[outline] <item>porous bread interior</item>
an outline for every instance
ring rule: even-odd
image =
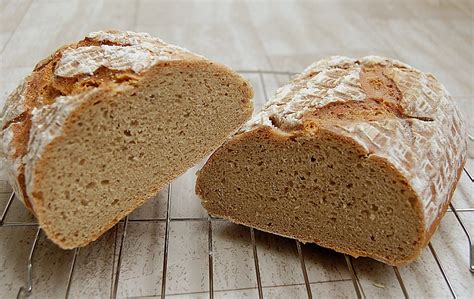
[[[222,143],[225,138],[251,115],[251,90],[247,83],[238,76],[206,62],[187,65],[176,63],[166,66],[157,66],[131,90],[97,99],[73,115],[65,125],[64,135],[49,146],[37,170],[37,178],[33,193],[39,205],[37,215],[47,235],[63,248],[72,248],[88,244],[176,177],[205,156],[208,152]]]
[[[303,241],[313,243],[355,256],[368,256],[395,265],[405,264],[415,258],[422,245],[423,222],[416,195],[401,176],[382,159],[364,153],[357,145],[332,134],[319,132],[310,137],[304,135],[289,137],[278,136],[267,127],[258,129],[239,135],[216,151],[199,174],[196,189],[202,199],[203,205],[211,215],[226,218],[234,222]]]

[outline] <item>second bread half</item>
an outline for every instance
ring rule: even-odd
[[[314,63],[289,84],[281,88],[265,107],[234,136],[213,154],[198,175],[196,190],[210,214],[266,231],[327,247],[354,256],[367,256],[392,265],[403,265],[415,259],[430,239],[446,210],[460,176],[466,157],[466,130],[453,101],[446,90],[433,75],[421,72],[396,60],[372,56],[359,59],[334,57]]]

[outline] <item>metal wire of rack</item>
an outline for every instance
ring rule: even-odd
[[[165,298],[167,277],[170,228],[170,223],[178,221],[198,221],[207,222],[208,238],[208,271],[209,297],[214,299],[214,262],[213,239],[213,223],[225,220],[213,217],[171,218],[171,182],[168,186],[168,193],[166,207],[166,216],[161,218],[131,219],[127,216],[116,225],[115,233],[117,237],[117,227],[122,226],[122,232],[118,247],[118,253],[114,252],[114,259],[117,258],[114,268],[111,283],[111,298],[117,298],[120,281],[120,274],[123,248],[127,238],[127,230],[129,222],[144,222],[153,223],[159,222],[165,224],[164,245],[164,254],[162,268],[161,291],[161,298]],[[5,222],[6,217],[16,195],[12,192],[0,217],[0,227],[37,227],[28,258],[26,283],[18,289],[17,298],[30,296],[34,290],[32,275],[34,268],[34,257],[42,231],[37,223],[21,222]],[[474,212],[474,207],[458,209],[451,203],[447,212],[452,212],[466,237],[469,248],[469,271],[474,273],[474,248],[471,237],[466,225],[460,216],[458,212]],[[265,270],[260,268],[254,228],[248,228],[252,247],[258,293],[259,298],[263,298],[263,290],[261,272]],[[265,99],[268,99],[267,90],[264,75],[285,76],[289,79],[297,73],[282,71],[256,70],[242,70],[238,72],[244,75],[258,75],[263,91]],[[353,262],[353,258],[344,254],[343,256],[350,275],[356,297],[361,299],[366,297]],[[296,251],[298,256],[308,299],[313,297],[304,257],[300,242],[295,240]],[[457,298],[456,293],[443,265],[440,260],[433,244],[429,242],[428,247],[439,270],[453,298]],[[75,248],[69,268],[65,298],[69,297],[78,257],[80,253],[80,248]],[[410,295],[398,267],[393,266],[393,270],[401,290],[405,298],[409,299]],[[474,176],[464,167],[464,173],[469,179],[474,184]],[[472,136],[468,137],[474,140]]]

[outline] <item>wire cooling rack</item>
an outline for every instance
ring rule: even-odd
[[[114,238],[113,269],[110,274],[110,298],[120,297],[118,292],[121,282],[124,245],[127,241],[127,235],[129,224],[134,222],[155,223],[160,223],[164,225],[164,234],[157,237],[163,239],[163,257],[161,267],[161,282],[156,280],[156,285],[161,285],[155,289],[161,291],[151,295],[163,298],[167,295],[167,283],[170,236],[170,227],[172,222],[197,222],[204,223],[207,227],[205,234],[207,234],[207,281],[208,290],[203,292],[187,293],[180,293],[186,297],[206,297],[213,298],[217,294],[220,298],[223,293],[215,293],[214,282],[216,278],[214,262],[214,255],[213,228],[219,222],[224,222],[224,220],[208,216],[196,217],[171,217],[171,208],[173,204],[171,197],[173,182],[167,186],[166,213],[164,217],[157,217],[132,219],[128,216],[119,222],[114,229]],[[40,227],[34,221],[6,221],[11,207],[15,199],[15,194],[11,193],[6,203],[0,218],[0,237],[3,230],[13,227],[28,227],[36,230],[25,266],[27,267],[23,285],[18,285],[17,297],[35,296],[36,287],[33,278],[33,274],[37,266],[35,262],[35,254],[39,246],[39,240],[44,235]],[[250,79],[256,89],[264,97],[259,100],[257,95],[255,101],[256,111],[267,98],[271,90],[289,80],[294,73],[288,72],[243,70],[239,72]],[[470,206],[456,209],[451,202],[448,212],[453,214],[458,224],[453,230],[461,230],[465,240],[463,246],[468,246],[469,264],[454,271],[462,276],[473,275],[468,272],[474,273],[474,250],[468,226],[459,214],[468,214],[474,212],[471,201],[467,200]],[[245,228],[250,236],[250,240],[254,271],[248,274],[254,276],[256,283],[256,290],[255,297],[263,298],[268,287],[262,283],[262,272],[269,271],[259,263],[259,248],[257,244],[257,231],[252,228]],[[295,240],[288,241],[296,248],[296,252],[303,281],[300,286],[305,289],[305,293],[299,293],[300,296],[312,298],[314,294],[314,282],[310,281],[305,260],[305,252],[301,243]],[[344,296],[361,298],[370,297],[362,284],[352,257],[341,254],[350,277],[346,282],[352,282],[353,289],[351,293]],[[432,261],[441,275],[445,285],[452,297],[457,298],[458,291],[454,287],[452,281],[457,277],[450,276],[431,241],[427,249],[432,256]],[[70,297],[70,292],[75,276],[81,249],[78,248],[74,250],[68,267],[64,298]],[[410,292],[407,283],[398,267],[391,267],[394,275],[402,295],[406,298],[417,295]],[[474,179],[468,169],[464,167],[465,184],[471,184],[467,190],[471,190]],[[390,267],[371,260],[371,262],[379,266],[389,268]],[[271,80],[274,88],[268,88]],[[10,282],[5,282],[0,285],[8,285]],[[333,296],[342,296],[338,292]],[[95,246],[94,243],[88,246]],[[24,213],[28,213],[25,208]]]

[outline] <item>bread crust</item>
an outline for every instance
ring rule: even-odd
[[[423,73],[407,65],[395,60],[373,56],[356,59],[336,56],[314,63],[294,78],[291,83],[279,89],[274,97],[231,139],[212,155],[200,173],[204,173],[214,167],[215,162],[223,156],[228,145],[241,143],[245,145],[245,140],[256,136],[284,143],[289,138],[302,135],[311,137],[320,134],[328,134],[352,144],[376,163],[391,169],[392,173],[406,184],[407,189],[418,195],[412,206],[420,220],[419,238],[413,255],[404,260],[389,260],[375,254],[343,247],[339,244],[298,238],[301,242],[313,242],[353,256],[368,256],[392,265],[404,265],[414,260],[429,241],[446,211],[462,172],[466,157],[466,128],[449,94],[433,75]],[[205,201],[205,183],[199,174],[195,192]],[[232,220],[252,227],[252,223],[242,223],[228,215],[214,215]],[[297,236],[286,235],[293,238]]]
[[[126,215],[167,185],[152,186],[146,196],[136,199],[137,203],[134,208],[126,210],[82,244],[73,244],[56,236],[50,225],[54,219],[48,219],[44,216],[45,208],[41,193],[37,191],[38,184],[44,175],[43,170],[45,164],[49,162],[49,151],[59,145],[66,137],[75,118],[99,99],[103,101],[111,100],[112,96],[134,88],[140,82],[146,80],[160,69],[172,66],[199,69],[207,67],[233,78],[242,88],[242,107],[249,119],[251,112],[253,93],[248,82],[225,66],[213,62],[202,56],[192,53],[187,50],[164,42],[147,34],[116,31],[90,33],[86,38],[76,43],[64,46],[48,57],[37,64],[33,71],[8,99],[2,114],[2,129],[1,136],[3,147],[3,161],[11,169],[9,178],[16,194],[35,215],[48,237],[62,248],[72,248],[85,245],[96,239]],[[175,173],[170,179],[180,175]],[[107,53],[111,49],[103,47],[115,47]]]

